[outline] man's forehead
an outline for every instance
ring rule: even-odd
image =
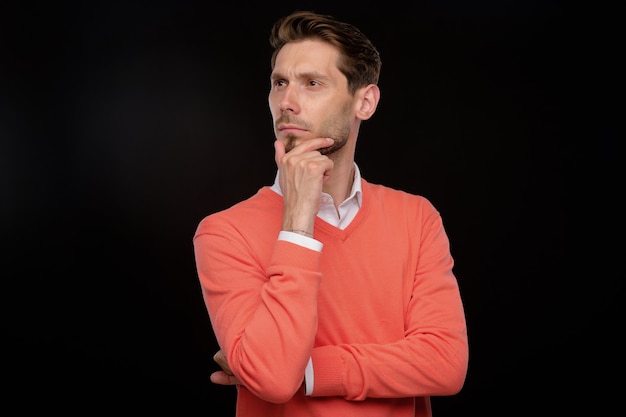
[[[339,53],[338,49],[330,43],[315,39],[307,39],[299,41],[287,43],[282,47],[277,56],[277,60],[296,59],[304,59],[309,58],[324,59],[333,61],[338,57]]]
[[[337,64],[338,52],[335,47],[325,42],[312,40],[292,42],[285,45],[279,52],[276,58],[273,73],[278,73],[286,75],[317,73],[321,75],[325,74],[329,76],[334,75],[338,72]]]

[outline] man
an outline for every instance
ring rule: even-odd
[[[374,114],[381,96],[377,84],[382,64],[377,49],[357,28],[328,16],[307,12],[296,12],[277,21],[269,36],[273,50],[269,105],[274,123],[277,172],[274,185],[263,187],[252,197],[201,220],[194,237],[196,264],[206,306],[221,350],[213,357],[223,368],[210,376],[213,383],[237,386],[237,417],[315,416],[328,417],[431,416],[430,397],[457,394],[464,384],[468,363],[468,347],[465,317],[447,237],[438,211],[425,198],[364,181],[354,160],[360,124]]]

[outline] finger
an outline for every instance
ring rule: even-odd
[[[298,153],[305,153],[311,151],[316,151],[321,148],[325,148],[333,144],[334,140],[330,138],[314,138],[316,139],[307,140],[297,144],[291,152]]]
[[[223,351],[220,349],[214,356],[213,358],[216,363],[221,367],[224,372],[230,375],[233,375],[231,370],[229,366],[225,355]]]
[[[275,154],[275,160],[278,165],[279,162],[285,154],[285,146],[281,141],[277,140],[274,142]]]
[[[334,143],[334,140],[330,138],[315,138],[297,142],[294,147],[290,151],[286,153],[282,153],[276,157],[277,164],[286,154],[291,155],[304,154],[313,151],[317,151],[322,148],[328,147]],[[279,141],[282,145],[282,149],[285,149],[285,144]]]
[[[220,385],[236,385],[241,383],[235,376],[229,375],[223,371],[216,371],[210,375],[210,380],[214,383]]]

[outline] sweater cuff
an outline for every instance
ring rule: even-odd
[[[312,353],[312,359],[314,371],[314,387],[312,396],[345,396],[346,392],[343,380],[346,370],[346,358],[338,353],[342,351],[331,346],[315,347]]]

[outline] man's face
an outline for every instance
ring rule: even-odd
[[[329,155],[341,149],[348,141],[352,124],[354,120],[354,98],[348,93],[347,80],[337,67],[338,52],[332,45],[316,40],[306,40],[298,42],[286,44],[277,55],[274,69],[271,75],[271,88],[268,99],[273,121],[276,138],[285,144],[286,152],[290,151],[295,145],[309,139],[320,137],[329,137],[335,140],[334,144],[327,148],[319,149],[324,154]]]

